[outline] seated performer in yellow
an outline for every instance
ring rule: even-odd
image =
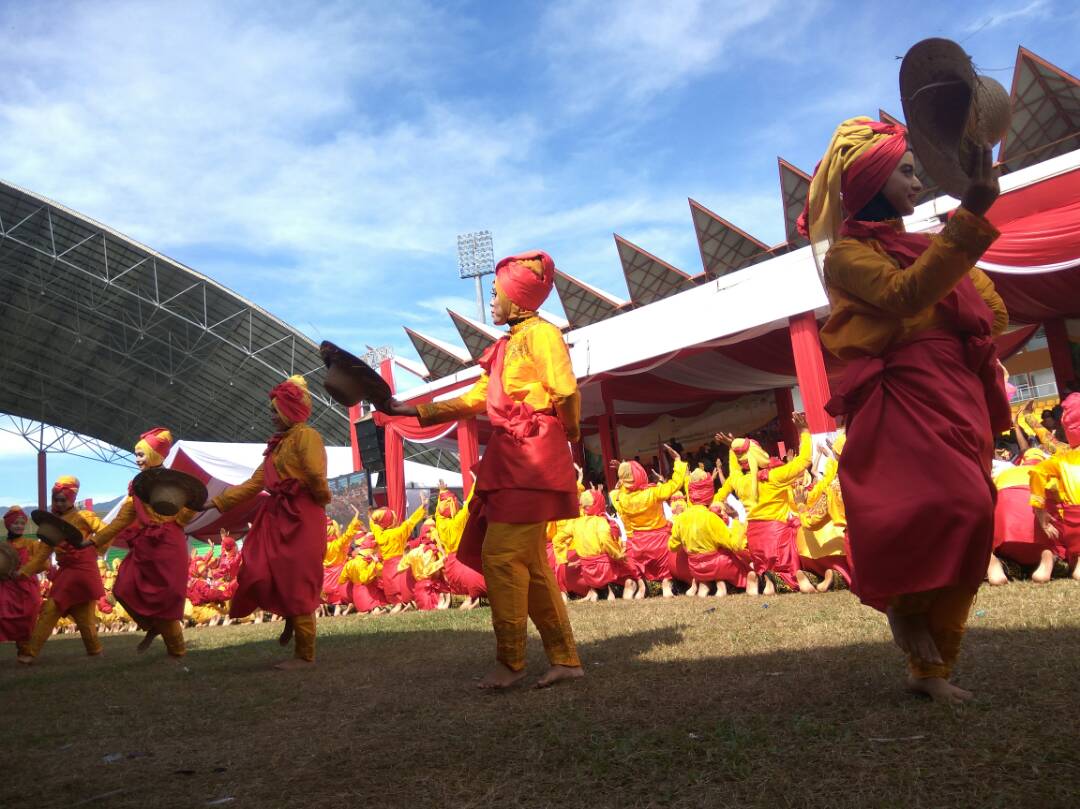
[[[320,604],[326,543],[325,508],[331,497],[326,477],[327,459],[321,435],[305,423],[311,414],[311,400],[304,377],[294,375],[270,391],[270,416],[275,431],[264,452],[265,460],[245,483],[228,488],[212,500],[213,506],[224,512],[250,500],[265,489],[270,496],[262,502],[244,542],[236,589],[230,608],[230,617],[243,618],[258,608],[286,618],[279,642],[286,646],[295,634],[294,658],[277,664],[278,669],[308,668],[315,663],[316,627],[315,613]]]
[[[457,554],[465,527],[472,495],[471,489],[464,504],[460,504],[454,494],[444,488],[441,480],[435,517],[440,548],[444,556],[444,576],[453,595],[463,595],[465,599],[460,606],[460,610],[471,610],[478,606],[482,597],[486,596],[487,592],[482,573],[478,572],[458,561]]]
[[[389,508],[377,508],[369,514],[369,526],[379,550],[380,557],[383,561],[382,576],[382,587],[386,600],[393,606],[389,614],[398,614],[413,602],[414,596],[413,590],[414,582],[409,566],[401,564],[411,534],[424,518],[428,504],[426,500],[402,523],[394,510]]]
[[[484,372],[476,385],[459,398],[412,407],[391,399],[384,408],[393,416],[418,416],[425,426],[486,412],[495,430],[478,465],[469,521],[458,554],[460,561],[475,566],[477,545],[482,543],[482,562],[497,643],[497,666],[479,683],[481,688],[507,688],[524,677],[527,620],[531,618],[540,632],[551,667],[536,685],[544,687],[583,675],[567,613],[545,553],[546,523],[578,516],[577,483],[568,441],[579,440],[580,403],[576,380],[560,330],[537,316],[537,309],[553,288],[555,266],[547,253],[533,252],[503,259],[497,266],[492,305],[493,323],[510,325],[510,334],[494,344],[479,361]]]
[[[689,568],[697,585],[696,596],[709,597],[709,583],[716,582],[716,596],[721,597],[727,595],[727,584],[744,589],[747,585],[747,576],[750,571],[748,555],[743,544],[734,539],[723,519],[707,507],[713,496],[710,476],[702,470],[697,470],[691,475],[690,498],[691,504],[674,518],[669,546],[671,552],[686,551]]]

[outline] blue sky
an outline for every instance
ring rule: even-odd
[[[446,307],[474,314],[474,292],[456,273],[456,233],[492,229],[498,255],[541,246],[568,272],[625,298],[613,231],[693,274],[702,269],[686,199],[692,197],[770,244],[783,239],[776,156],[811,170],[839,119],[883,108],[898,115],[897,58],[921,37],[946,36],[962,42],[980,69],[1009,85],[1019,43],[1074,74],[1080,73],[1080,6],[1063,0],[886,4],[801,0],[625,2],[474,3],[403,0],[392,3],[46,3],[0,5],[6,44],[0,55],[0,172],[4,178],[79,210],[213,277],[313,336],[353,346],[388,343],[412,357],[402,324],[457,343]],[[0,435],[0,504],[35,497],[34,460],[13,436]],[[49,475],[72,471],[97,498],[123,491],[129,471],[53,455]]]

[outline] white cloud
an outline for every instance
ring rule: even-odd
[[[966,30],[970,32],[975,32],[997,27],[1006,23],[1012,23],[1023,18],[1042,17],[1049,15],[1048,0],[1033,0],[1022,6],[1009,9],[999,8],[992,11],[986,17],[982,17],[968,26]]]

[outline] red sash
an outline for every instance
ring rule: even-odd
[[[150,518],[141,500],[133,494],[132,499],[137,519],[117,535],[117,540],[124,540],[129,547],[129,552],[121,563],[113,589],[114,595],[136,622],[142,625],[148,619],[179,620],[183,618],[187,581],[188,555],[187,538],[181,526],[175,522],[157,523]]]
[[[458,560],[475,570],[482,570],[481,553],[488,522],[528,524],[578,517],[577,481],[570,449],[563,426],[555,414],[549,411],[537,411],[525,402],[518,402],[507,395],[501,379],[509,337],[505,336],[485,351],[479,363],[489,376],[487,391],[487,415],[494,429],[483,456],[474,468],[475,488],[458,553]]]
[[[37,576],[20,576],[11,580],[0,580],[0,642],[9,641],[25,641],[29,639],[38,616],[41,604],[41,594]],[[29,551],[23,547],[16,547],[20,567],[26,564],[30,557]]]

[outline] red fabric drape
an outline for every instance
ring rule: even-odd
[[[1017,329],[994,338],[994,342],[997,348],[1000,360],[1008,359],[1022,349],[1038,329],[1038,323]]]
[[[798,447],[798,434],[791,419],[794,411],[794,406],[791,388],[776,388],[775,395],[778,422],[784,443],[788,446]],[[784,454],[781,450],[780,455]]]
[[[353,471],[356,472],[363,470],[362,462],[359,450],[356,428],[356,423],[360,416],[360,409],[359,405],[355,405],[348,408],[348,414],[350,433],[350,444],[352,453]]]
[[[397,515],[404,515],[406,507],[404,472],[404,456],[403,437],[404,425],[398,423],[404,419],[380,419],[376,413],[376,425],[383,421],[385,428],[384,444],[385,452],[385,483],[387,504]],[[392,393],[396,391],[393,375],[392,361],[388,359],[381,361],[379,373],[387,383]]]
[[[471,489],[474,481],[472,470],[479,459],[479,447],[477,423],[475,418],[460,420],[457,425],[457,436],[459,455],[463,485],[463,494],[467,495]]]
[[[1076,375],[1073,366],[1071,349],[1069,343],[1067,328],[1063,318],[1056,318],[1045,322],[1045,327],[1049,352],[1057,386],[1064,398],[1066,388],[1066,384],[1074,379]]]
[[[605,411],[599,415],[599,433],[605,481],[609,491],[613,491],[617,482],[616,470],[611,468],[611,461],[619,459],[619,453],[617,433],[612,420],[613,409],[612,404],[608,398],[604,396]]]
[[[801,396],[811,431],[815,433],[829,432],[835,429],[835,422],[825,411],[825,405],[830,397],[829,385],[819,338],[817,322],[812,312],[807,312],[789,318],[790,337]]]

